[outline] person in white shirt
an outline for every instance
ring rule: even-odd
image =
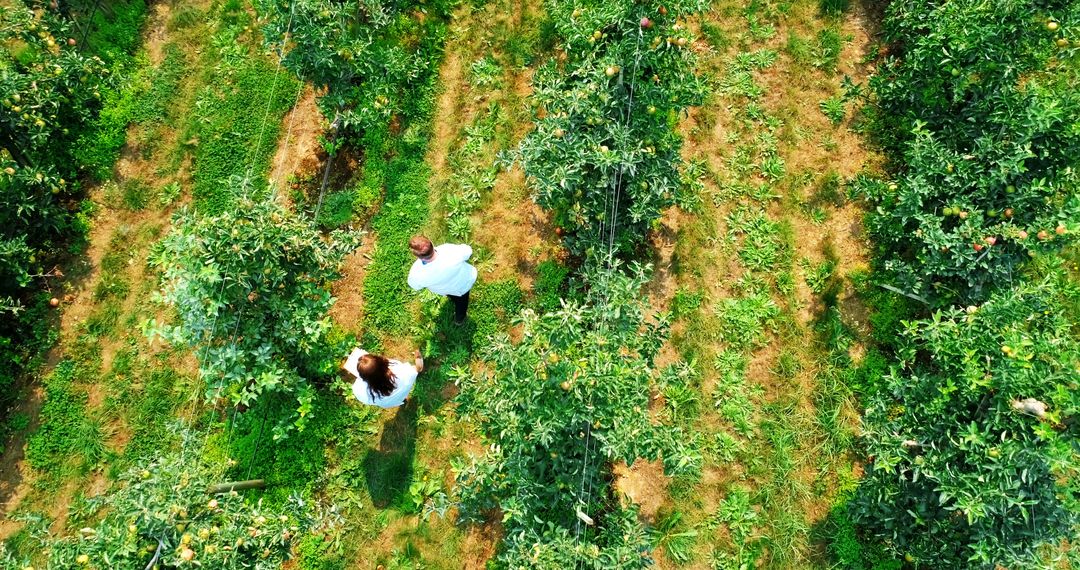
[[[355,348],[342,365],[348,380],[353,380],[352,389],[354,396],[362,403],[383,408],[391,408],[399,406],[405,401],[413,389],[417,377],[424,367],[423,360],[419,350],[415,351],[415,366],[407,363],[371,354],[361,348]]]
[[[447,296],[453,304],[455,313],[454,324],[459,325],[464,323],[469,302],[469,293],[477,278],[477,269],[466,261],[472,256],[472,248],[465,244],[443,244],[436,247],[426,236],[414,236],[409,243],[410,250],[418,259],[413,263],[408,276],[408,284],[414,291],[426,288],[436,294]]]

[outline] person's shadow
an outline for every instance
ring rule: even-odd
[[[384,508],[391,506],[408,509],[408,491],[412,480],[419,409],[422,404],[426,414],[436,410],[452,398],[456,390],[446,390],[453,387],[446,375],[446,370],[455,365],[467,365],[472,351],[473,337],[476,333],[477,324],[471,316],[461,327],[453,324],[454,309],[450,302],[444,302],[435,320],[435,341],[438,345],[439,356],[428,361],[408,401],[397,409],[393,418],[384,424],[378,446],[367,452],[362,463],[369,494],[375,507]]]
[[[362,462],[368,491],[374,507],[383,508],[393,505],[404,505],[407,499],[408,490],[412,477],[417,426],[417,404],[415,398],[410,398],[405,404],[397,409],[393,418],[384,424],[378,447],[368,451]]]

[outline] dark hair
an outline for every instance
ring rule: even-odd
[[[410,251],[416,256],[420,258],[426,258],[431,256],[434,251],[434,247],[431,241],[427,237],[420,235],[412,237],[409,242]]]
[[[396,387],[396,383],[393,374],[390,369],[388,359],[382,356],[366,354],[358,360],[357,368],[360,378],[364,380],[368,387],[369,394],[373,400],[384,398],[391,394]]]

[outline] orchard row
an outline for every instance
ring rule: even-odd
[[[969,1],[934,4],[897,0],[888,6],[883,31],[891,51],[874,76],[872,117],[878,139],[891,159],[895,182],[868,183],[862,188],[872,207],[866,222],[876,246],[876,279],[908,295],[883,297],[878,308],[879,382],[864,395],[867,470],[850,511],[870,541],[879,541],[898,557],[926,567],[1024,567],[1066,556],[1059,546],[1080,529],[1080,348],[1076,328],[1080,299],[1075,264],[1070,269],[1062,254],[1075,246],[1080,229],[1080,149],[1077,30],[1080,25],[1080,4],[1008,0],[991,4]]]

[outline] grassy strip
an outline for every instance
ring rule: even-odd
[[[70,359],[62,361],[45,381],[44,405],[41,411],[42,424],[30,439],[27,446],[26,457],[31,467],[44,471],[53,471],[68,461],[77,461],[76,456],[79,444],[78,439],[87,401],[86,394],[79,391],[74,384],[78,381],[86,379],[85,373],[75,361]]]
[[[164,59],[159,65],[152,65],[145,53],[136,57],[133,63],[134,68],[119,85],[103,93],[103,108],[93,128],[80,139],[76,154],[92,176],[100,181],[111,177],[113,166],[119,157],[121,149],[127,141],[128,127],[132,124],[140,125],[163,124],[167,116],[167,105],[175,98],[182,79],[191,72],[181,47],[173,42],[163,47]]]
[[[364,282],[365,329],[388,335],[400,335],[408,332],[412,317],[406,309],[412,296],[405,279],[409,267],[415,259],[407,248],[408,238],[420,232],[429,215],[430,193],[429,180],[432,173],[424,161],[430,130],[429,120],[423,120],[423,127],[415,126],[420,132],[414,140],[392,139],[385,133],[370,133],[364,137],[364,145],[369,154],[364,169],[364,180],[381,181],[385,193],[384,204],[372,221],[372,227],[377,237],[375,248]]]
[[[194,145],[193,193],[197,206],[208,212],[218,212],[227,207],[231,199],[223,182],[233,176],[262,176],[267,170],[274,155],[283,117],[291,106],[298,87],[297,81],[284,71],[262,58],[253,57],[247,48],[232,49],[242,32],[239,28],[251,17],[242,11],[233,15],[238,23],[218,31],[214,44],[222,47],[219,53],[222,62],[213,68],[195,104],[195,121],[189,124],[180,139]]]
[[[675,478],[669,489],[674,506],[660,510],[657,528],[666,559],[676,563],[707,559],[713,567],[825,567],[829,564],[812,545],[823,536],[815,512],[851,493],[855,480],[851,466],[853,399],[847,384],[855,371],[847,354],[855,340],[833,307],[843,281],[826,237],[821,246],[824,262],[815,263],[799,255],[818,256],[813,246],[795,237],[806,221],[820,226],[843,201],[822,190],[803,199],[803,190],[815,179],[808,161],[821,161],[820,152],[803,151],[809,137],[831,140],[835,132],[804,132],[818,117],[806,117],[794,102],[769,100],[770,81],[799,67],[831,90],[841,42],[832,25],[806,18],[806,7],[757,4],[725,8],[730,16],[741,10],[748,28],[730,29],[736,18],[709,17],[702,25],[703,35],[721,52],[736,44],[738,52],[710,59],[717,86],[712,100],[696,112],[688,139],[702,145],[702,160],[690,169],[702,174],[701,215],[680,223],[675,255],[679,287],[671,303],[676,322],[672,343],[685,360],[696,364],[697,376],[667,383],[663,392],[667,415],[700,432],[699,444],[708,466],[703,479]],[[804,297],[796,266],[803,265],[809,292],[821,297],[825,307],[821,324],[802,323]],[[817,30],[823,59],[810,61],[791,50],[791,42]],[[787,54],[767,42],[779,32],[790,36]],[[838,174],[832,173],[827,185],[834,195],[838,192]],[[834,153],[836,147],[822,142],[823,153]],[[825,77],[805,68],[818,67]],[[811,92],[827,91],[813,84]]]

